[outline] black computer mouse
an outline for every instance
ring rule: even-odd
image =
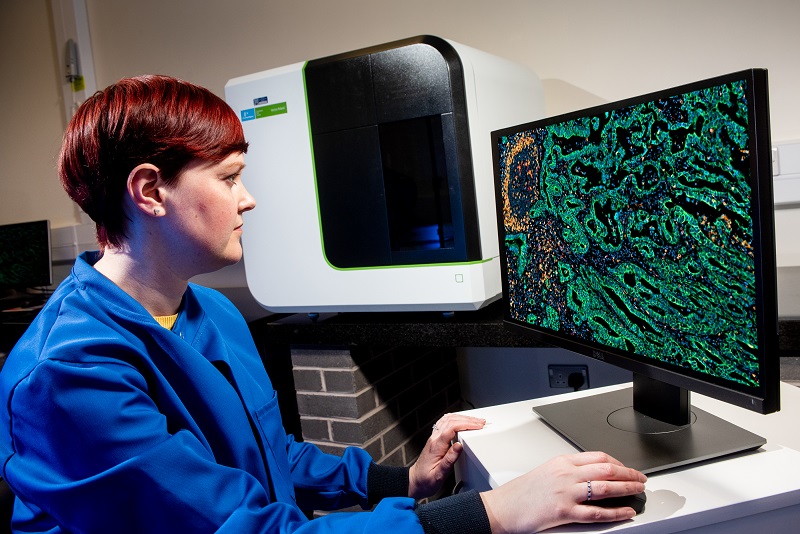
[[[644,511],[647,498],[645,493],[641,493],[632,495],[587,501],[584,503],[608,508],[621,507],[632,507],[638,516],[640,514]]]

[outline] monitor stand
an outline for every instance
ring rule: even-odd
[[[744,429],[689,404],[689,391],[634,374],[634,387],[535,407],[534,411],[549,425],[583,451],[604,451],[628,466],[646,473],[651,473],[758,448],[767,443],[765,439]],[[663,413],[665,404],[677,405],[676,410],[668,409],[666,419],[673,418],[671,423],[634,409],[634,403],[645,405],[641,397],[661,398],[661,402],[648,403]],[[664,403],[664,392],[669,402]]]

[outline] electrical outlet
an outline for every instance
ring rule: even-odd
[[[550,388],[568,388],[576,390],[588,389],[589,385],[588,368],[586,365],[549,365],[548,369]]]

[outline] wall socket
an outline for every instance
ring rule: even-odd
[[[589,389],[588,365],[548,365],[549,382],[551,388],[569,388],[575,390]]]

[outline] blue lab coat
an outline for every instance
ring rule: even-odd
[[[300,509],[330,509],[367,504],[367,472],[372,461],[362,449],[349,448],[342,457],[324,454],[312,444],[298,443],[283,430],[275,394],[245,322],[233,305],[216,291],[191,284],[185,294],[179,316],[172,331],[160,327],[140,304],[91,267],[96,255],[87,253],[78,258],[70,276],[63,282],[9,356],[0,376],[0,455],[2,474],[16,495],[13,525],[24,532],[229,532],[239,534],[261,532],[423,532],[411,498],[386,498],[370,513],[335,513],[309,522]]]

